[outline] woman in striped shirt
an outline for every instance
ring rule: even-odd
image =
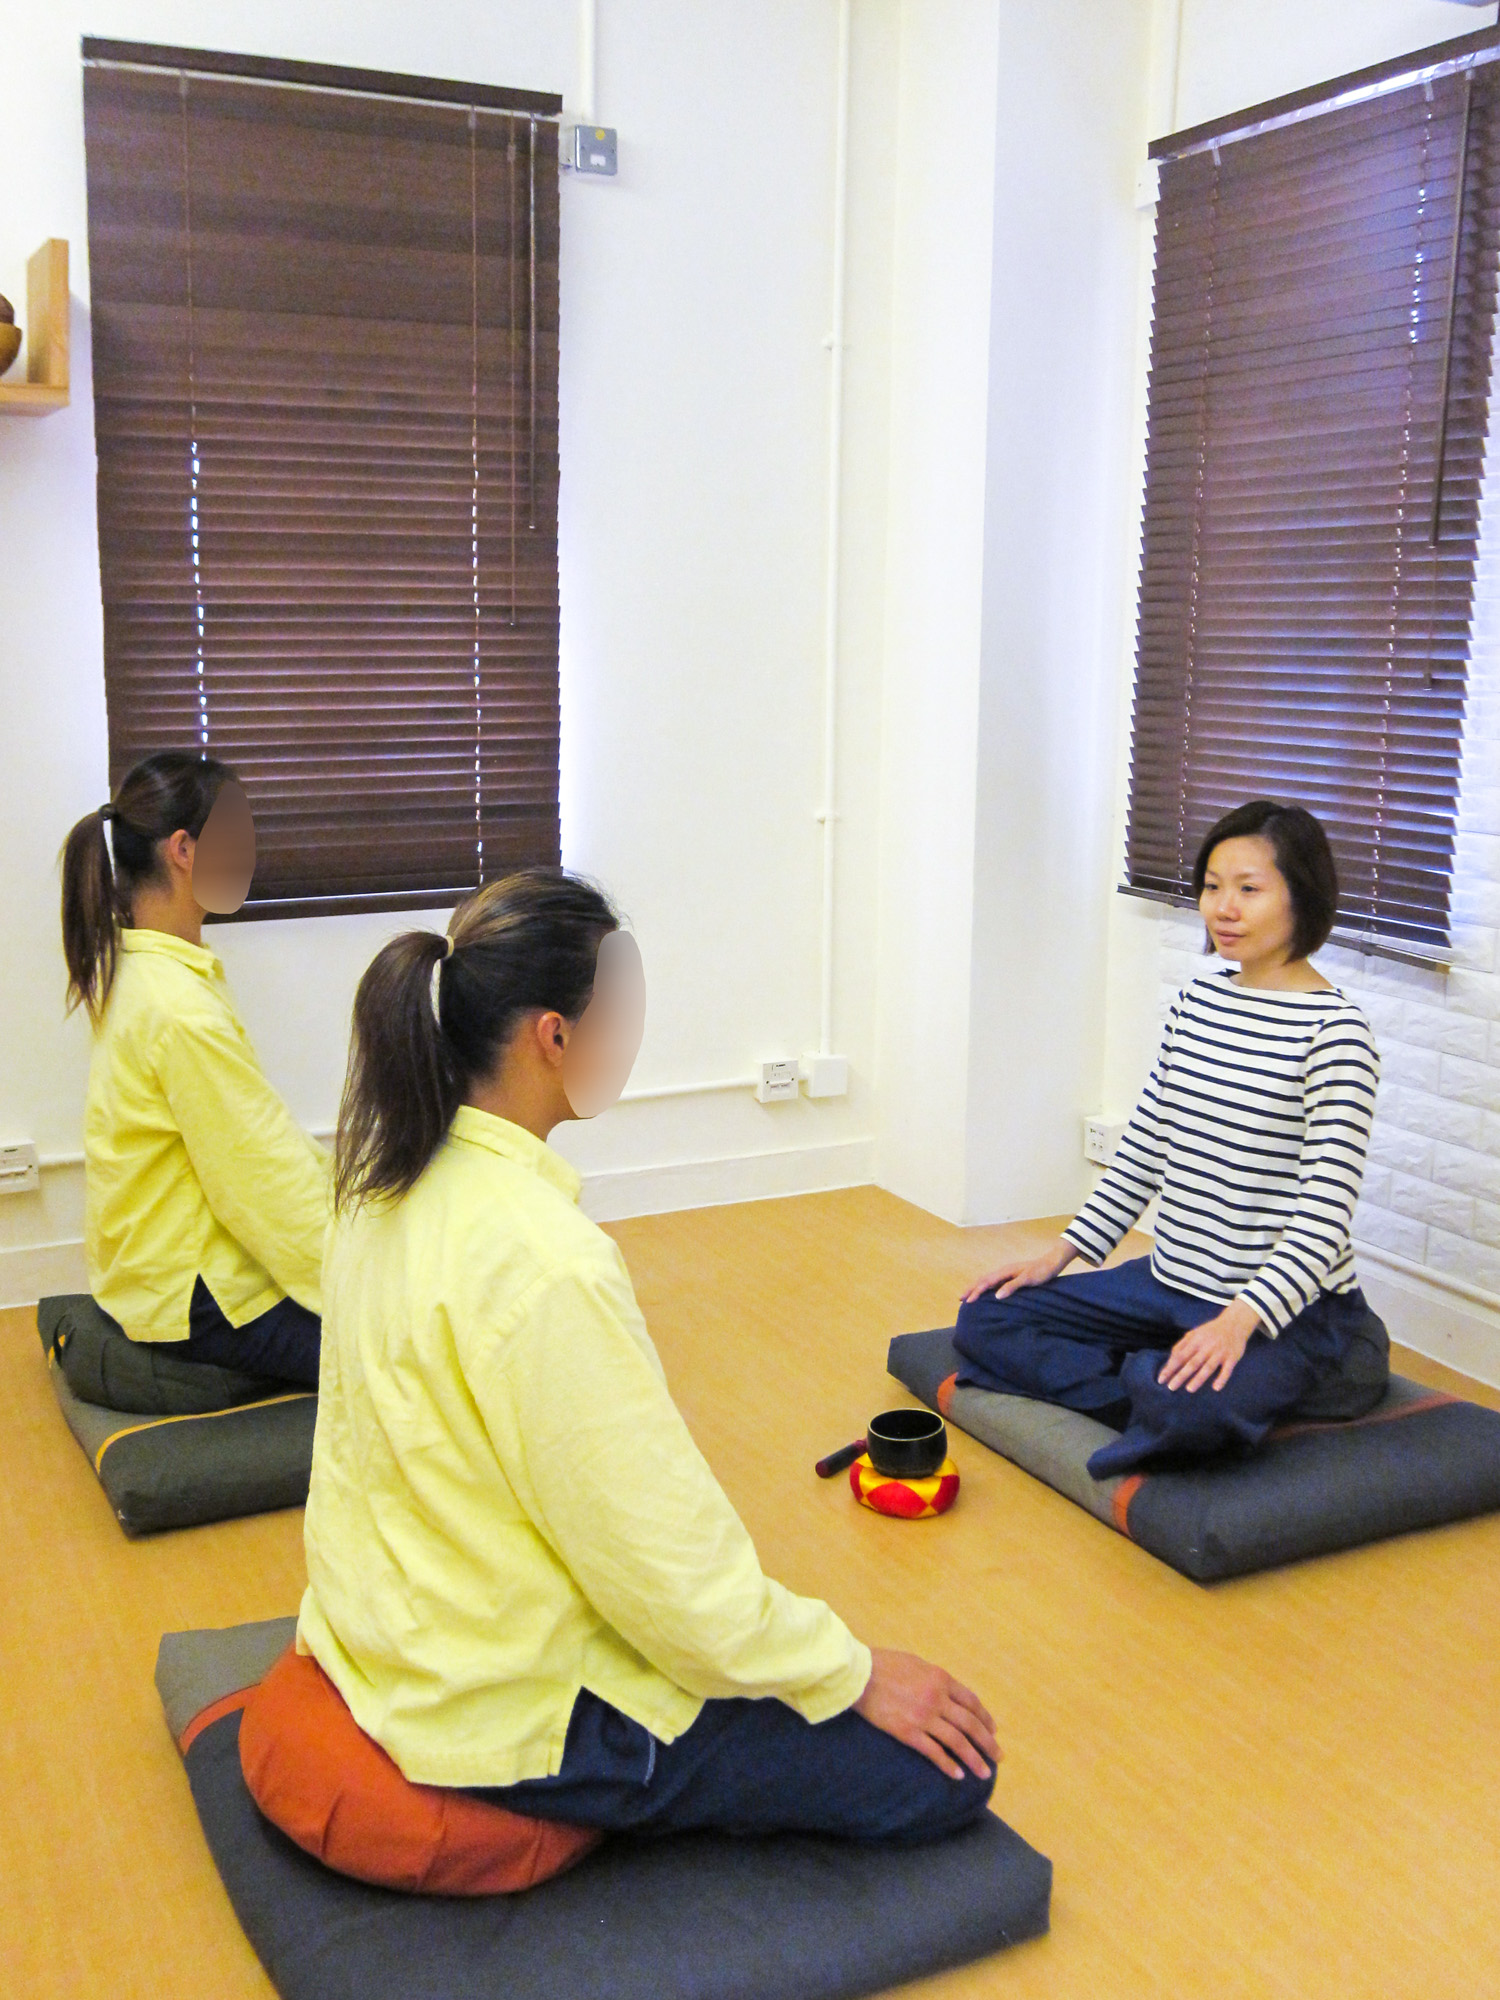
[[[1356,1285],[1349,1231],[1365,1165],[1380,1058],[1364,1014],[1308,962],[1333,927],[1338,881],[1324,829],[1306,810],[1256,800],[1220,818],[1200,847],[1192,880],[1214,949],[1239,965],[1189,983],[1171,1008],[1156,1065],[1101,1184],[1054,1247],[992,1270],[967,1293],[955,1335],[963,1382],[1068,1405],[1123,1432],[1088,1461],[1096,1479],[1124,1472],[1157,1455],[1255,1447],[1279,1418],[1353,1418],[1380,1401],[1388,1373],[1388,1336]],[[1103,1270],[1062,1278],[1073,1259],[1100,1264],[1160,1193],[1152,1255]]]

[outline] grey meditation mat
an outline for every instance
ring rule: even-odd
[[[132,1341],[114,1319],[87,1293],[46,1298],[38,1305],[38,1324],[45,1344],[61,1368],[70,1389],[78,1400],[115,1411],[148,1415],[206,1414],[278,1393],[285,1385],[268,1382],[262,1377],[201,1362],[185,1361],[162,1350],[159,1344]]]
[[[238,1756],[239,1694],[269,1668],[293,1636],[294,1619],[165,1636],[156,1675],[169,1725],[180,1745],[205,1836],[239,1920],[283,2000],[713,2000],[848,2000],[980,1958],[1048,1929],[1052,1865],[993,1815],[942,1843],[905,1850],[799,1836],[753,1841],[706,1835],[610,1840],[568,1873],[518,1894],[467,1899],[418,1896],[374,1888],[335,1874],[299,1849],[259,1814],[243,1782]]]
[[[889,1345],[888,1372],[947,1419],[1195,1581],[1210,1582],[1500,1509],[1500,1414],[1393,1375],[1383,1401],[1367,1415],[1347,1422],[1311,1422],[1283,1425],[1254,1455],[1095,1481],[1086,1470],[1088,1457],[1117,1434],[1093,1419],[1060,1406],[955,1383],[963,1362],[952,1346],[952,1328],[896,1336]]]
[[[70,1387],[51,1344],[67,1300],[47,1299],[38,1306],[38,1326],[53,1388],[66,1423],[89,1461],[125,1533],[131,1536],[301,1505],[307,1498],[317,1404],[315,1393],[277,1391],[256,1401],[200,1413],[152,1417],[115,1411],[81,1400]]]

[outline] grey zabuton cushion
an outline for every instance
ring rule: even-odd
[[[196,1413],[152,1416],[109,1409],[81,1399],[70,1386],[54,1349],[54,1336],[73,1298],[41,1300],[37,1322],[53,1388],[65,1421],[89,1461],[124,1531],[130,1536],[300,1505],[307,1499],[318,1397],[311,1391],[286,1391],[258,1382],[259,1399]],[[231,1376],[231,1371],[211,1370],[216,1376]]]
[[[1383,1401],[1367,1415],[1347,1422],[1307,1422],[1284,1425],[1254,1454],[1094,1481],[1086,1469],[1091,1454],[1118,1434],[1088,1416],[1048,1403],[955,1384],[963,1363],[953,1346],[951,1328],[897,1336],[889,1345],[888,1372],[946,1418],[1197,1582],[1213,1581],[1500,1509],[1500,1414],[1393,1375]]]
[[[162,1639],[156,1677],[169,1725],[180,1746],[203,1830],[237,1915],[282,2000],[793,2000],[849,2000],[982,1957],[1048,1929],[1052,1865],[993,1815],[947,1840],[917,1848],[880,1848],[799,1835],[750,1841],[710,1835],[610,1839],[569,1872],[519,1894],[463,1899],[413,1895],[367,1886],[324,1868],[261,1817],[245,1787],[239,1763],[236,1693],[255,1683],[291,1641],[294,1619],[237,1628],[172,1634]]]

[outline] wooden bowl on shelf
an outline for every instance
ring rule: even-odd
[[[22,342],[22,330],[13,324],[0,322],[0,376],[4,375],[15,359]]]

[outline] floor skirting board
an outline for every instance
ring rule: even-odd
[[[807,1147],[592,1173],[585,1175],[581,1206],[594,1220],[602,1222],[866,1185],[874,1179],[874,1140],[859,1139]],[[82,1239],[75,1237],[51,1242],[0,1247],[0,1307],[30,1305],[42,1296],[88,1289]]]
[[[1361,1286],[1373,1309],[1386,1321],[1393,1340],[1492,1387],[1500,1387],[1500,1306],[1467,1287],[1460,1290],[1443,1279],[1367,1244],[1355,1243],[1355,1256]]]
[[[581,1202],[586,1213],[599,1222],[869,1185],[874,1179],[874,1139],[870,1138],[703,1160],[586,1174]]]
[[[56,1242],[0,1247],[0,1307],[31,1305],[43,1296],[86,1291],[88,1287],[83,1242],[80,1237]]]

